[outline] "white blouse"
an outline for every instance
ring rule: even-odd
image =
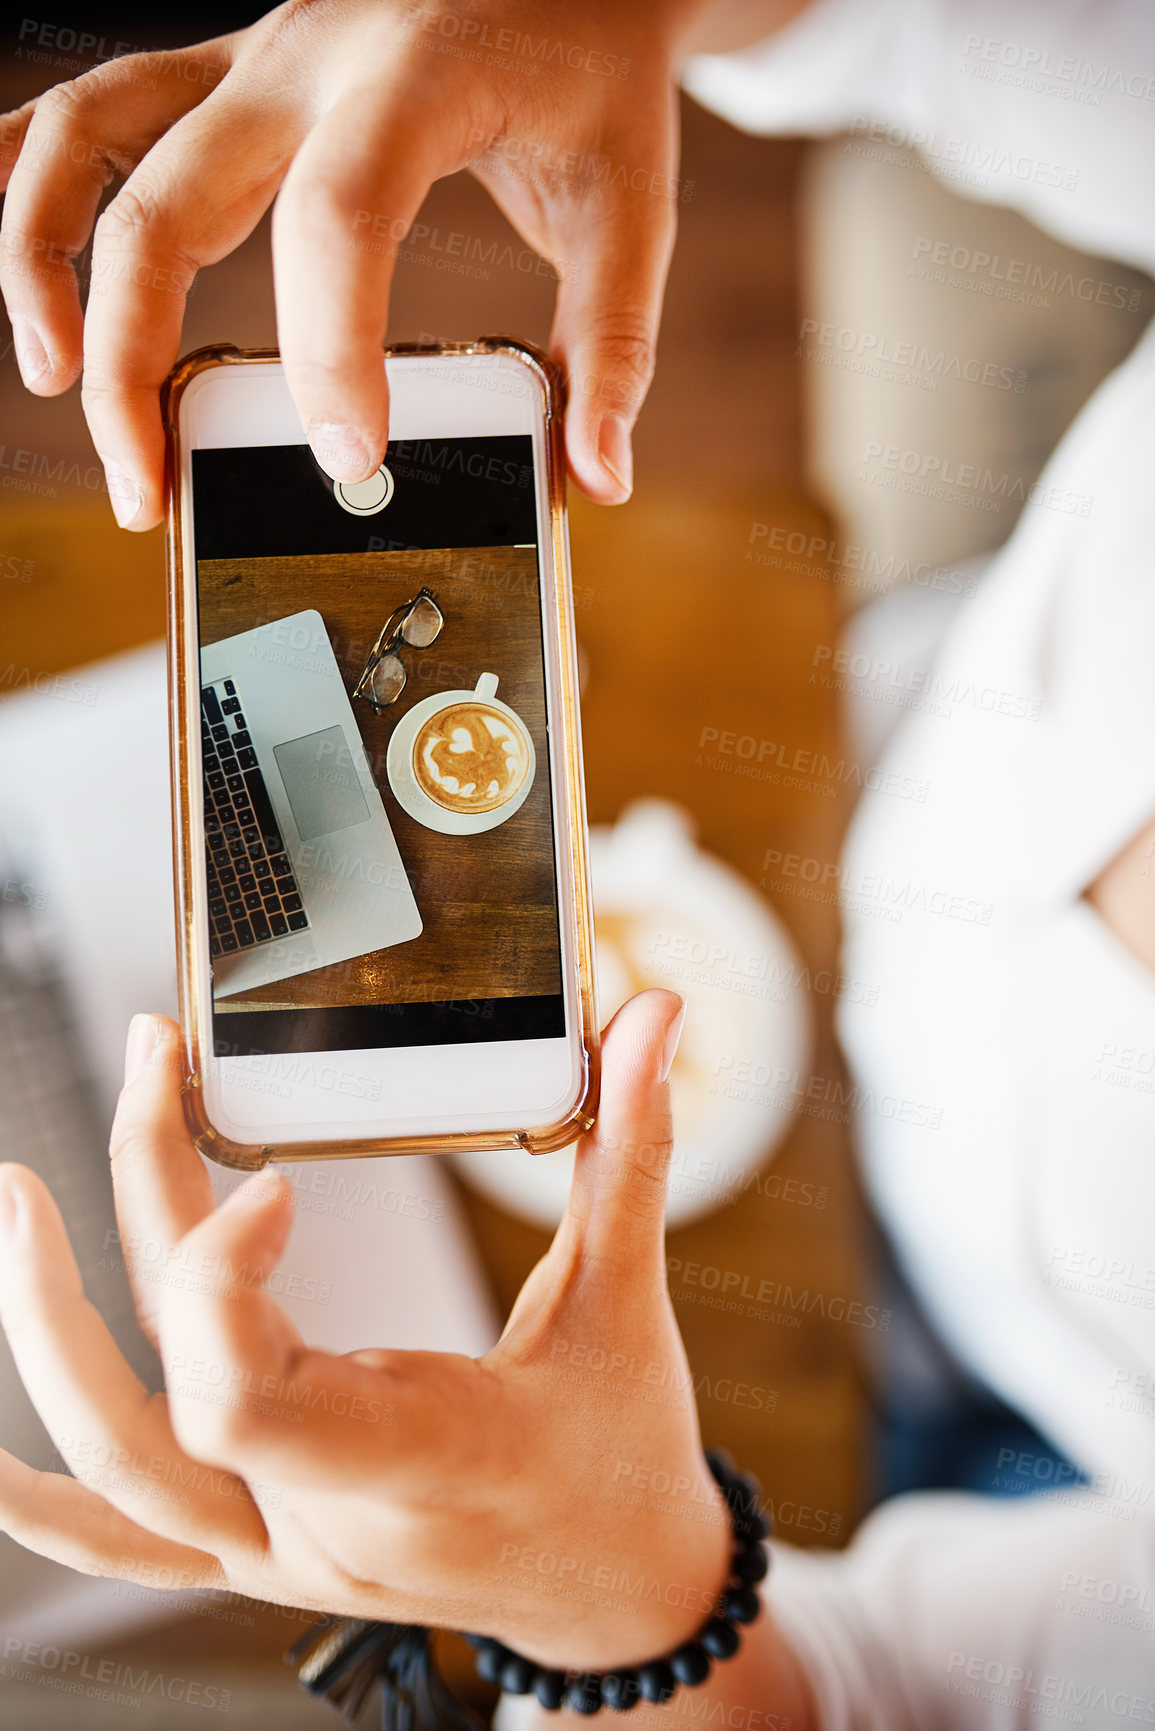
[[[857,1133],[867,1184],[921,1302],[958,1357],[1084,1468],[1089,1487],[1014,1504],[955,1494],[901,1498],[875,1513],[842,1557],[779,1550],[767,1597],[812,1672],[826,1730],[1030,1726],[1044,1719],[1095,1726],[1155,1723],[1155,983],[1080,894],[1155,810],[1155,328],[1094,395],[1059,444],[1011,537],[943,633],[935,675],[1010,696],[1006,702],[907,712],[882,756],[882,770],[928,784],[923,803],[864,792],[846,848],[844,881],[888,880],[906,905],[898,922],[847,912],[844,968],[880,987],[874,1008],[844,1003],[840,1033],[860,1087],[933,1105],[907,1122],[863,1112]],[[931,166],[966,194],[1014,207],[1067,243],[1155,270],[1155,7],[1142,0],[823,0],[787,30],[749,52],[692,59],[684,78],[692,95],[752,132],[854,131],[922,148]],[[984,908],[985,923],[943,915],[950,899]],[[1017,1484],[1036,1470],[1030,1460],[998,1463]]]

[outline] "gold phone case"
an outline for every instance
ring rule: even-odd
[[[556,577],[556,630],[560,673],[560,736],[551,749],[551,768],[563,776],[571,820],[566,838],[573,895],[569,913],[580,1015],[583,1085],[580,1099],[564,1117],[540,1130],[518,1128],[396,1138],[283,1144],[238,1142],[224,1135],[209,1119],[203,1086],[206,1064],[212,1061],[213,1035],[202,1014],[208,945],[197,923],[190,863],[204,840],[194,830],[191,742],[199,737],[200,692],[190,688],[185,671],[195,619],[186,617],[183,547],[184,513],[191,507],[183,492],[179,414],[182,395],[192,380],[209,368],[277,361],[276,350],[244,351],[225,345],[202,348],[179,361],[165,387],[169,685],[176,915],[180,1012],[188,1072],[184,1090],[185,1114],[198,1149],[222,1165],[252,1170],[274,1161],[511,1148],[545,1153],[565,1146],[593,1122],[598,1092],[598,1032],[573,615],[565,495],[566,475],[563,440],[564,384],[558,369],[536,348],[497,336],[471,343],[428,345],[400,344],[385,348],[386,357],[508,355],[527,368],[541,393],[546,430],[546,481]],[[559,895],[559,918],[566,918],[565,900]]]

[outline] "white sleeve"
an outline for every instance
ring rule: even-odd
[[[1145,0],[884,0],[821,0],[770,40],[734,54],[693,56],[682,69],[685,88],[697,99],[751,133],[850,134],[846,147],[875,155],[904,146],[918,150],[937,175],[963,195],[1014,208],[1070,245],[1155,270],[1155,7]]]
[[[1008,1501],[951,1493],[899,1497],[872,1515],[845,1554],[804,1552],[776,1545],[766,1601],[811,1678],[823,1731],[1004,1731],[1050,1720],[1102,1731],[1128,1724],[1155,1725],[1155,1519],[1151,1485],[1122,1486],[1116,1502],[1086,1493]]]

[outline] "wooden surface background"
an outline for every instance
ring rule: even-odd
[[[389,1002],[436,1002],[546,994],[561,990],[536,551],[530,546],[199,561],[201,640],[206,645],[308,608],[316,608],[324,621],[425,928],[418,938],[222,999],[216,1008],[342,1005]],[[522,717],[532,737],[538,764],[534,784],[520,811],[494,830],[473,836],[449,836],[427,829],[401,809],[387,781],[386,756],[392,730],[413,705],[440,691],[472,688],[485,670],[498,675],[497,695]],[[380,715],[351,695],[376,637],[392,611],[426,585],[435,592],[446,623],[430,648],[401,650],[409,675],[403,694]]]

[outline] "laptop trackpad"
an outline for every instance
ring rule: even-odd
[[[274,754],[301,839],[308,840],[368,821],[370,815],[341,726],[334,726],[276,746]]]

